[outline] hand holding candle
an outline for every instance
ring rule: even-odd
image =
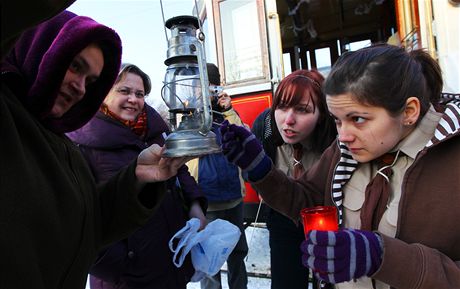
[[[342,229],[336,232],[332,231],[323,231],[313,230],[308,233],[308,238],[301,243],[302,259],[303,265],[312,269],[317,278],[333,284],[349,281],[353,279],[357,279],[363,276],[371,276],[377,271],[381,264],[382,260],[383,245],[380,236],[374,232],[349,229]]]
[[[333,284],[344,282],[359,278],[363,276],[370,276],[378,270],[382,260],[383,245],[380,236],[374,232],[348,229],[338,230],[337,217],[337,209],[332,206],[319,206],[311,208],[305,208],[301,212],[306,240],[301,243],[302,259],[303,265],[312,269],[317,278]],[[334,267],[329,265],[334,263]]]

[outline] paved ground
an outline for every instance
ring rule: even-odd
[[[265,278],[253,277],[249,277],[248,280],[248,289],[270,289],[270,279]],[[200,284],[199,282],[195,283],[190,283],[187,285],[187,289],[201,289]],[[229,288],[227,282],[226,274],[224,273],[221,278],[223,284],[222,285],[222,289],[227,289]]]

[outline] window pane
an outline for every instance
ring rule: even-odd
[[[307,63],[306,64],[301,66],[302,67],[307,67],[305,68],[310,69],[312,68],[310,56],[310,51],[307,50],[306,53],[306,59]]]
[[[328,74],[331,68],[331,57],[330,48],[328,47],[327,47],[315,50],[317,69],[319,71],[325,76]]]
[[[284,53],[283,55],[283,59],[284,69],[285,75],[287,75],[291,73],[292,72],[290,56],[290,53]]]
[[[323,48],[315,50],[316,62],[318,70],[323,69],[321,68],[326,68],[331,66],[331,59],[330,48],[328,47],[324,47],[326,48]]]
[[[260,35],[256,0],[246,0],[242,1],[226,1],[220,2],[220,8],[222,35],[226,81],[227,84],[247,79],[263,77],[262,49]]]
[[[347,50],[350,51],[355,51],[361,48],[366,47],[371,45],[371,40],[367,39],[369,40],[364,40],[350,43],[346,45]]]

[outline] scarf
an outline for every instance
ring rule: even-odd
[[[128,120],[126,120],[122,118],[115,113],[110,110],[107,105],[103,103],[100,108],[100,110],[103,114],[108,116],[116,120],[124,125],[128,127],[137,135],[142,137],[146,135],[148,127],[147,126],[147,114],[144,106],[142,111],[134,121]]]
[[[377,163],[379,168],[376,175],[367,186],[365,190],[365,200],[360,212],[361,226],[361,230],[377,230],[381,219],[386,210],[391,188],[390,183],[390,178],[392,175],[392,167],[395,163],[400,151],[397,152],[387,153],[375,160]]]

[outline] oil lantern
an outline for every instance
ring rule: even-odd
[[[164,155],[168,157],[196,156],[219,152],[220,148],[216,142],[216,135],[211,131],[212,121],[211,103],[209,93],[209,84],[203,45],[197,37],[196,32],[199,27],[198,19],[193,16],[179,16],[168,19],[165,23],[166,28],[171,29],[171,35],[168,41],[167,58],[164,62],[167,66],[163,88],[161,93],[163,100],[169,109],[169,120],[173,132],[166,138]]]

